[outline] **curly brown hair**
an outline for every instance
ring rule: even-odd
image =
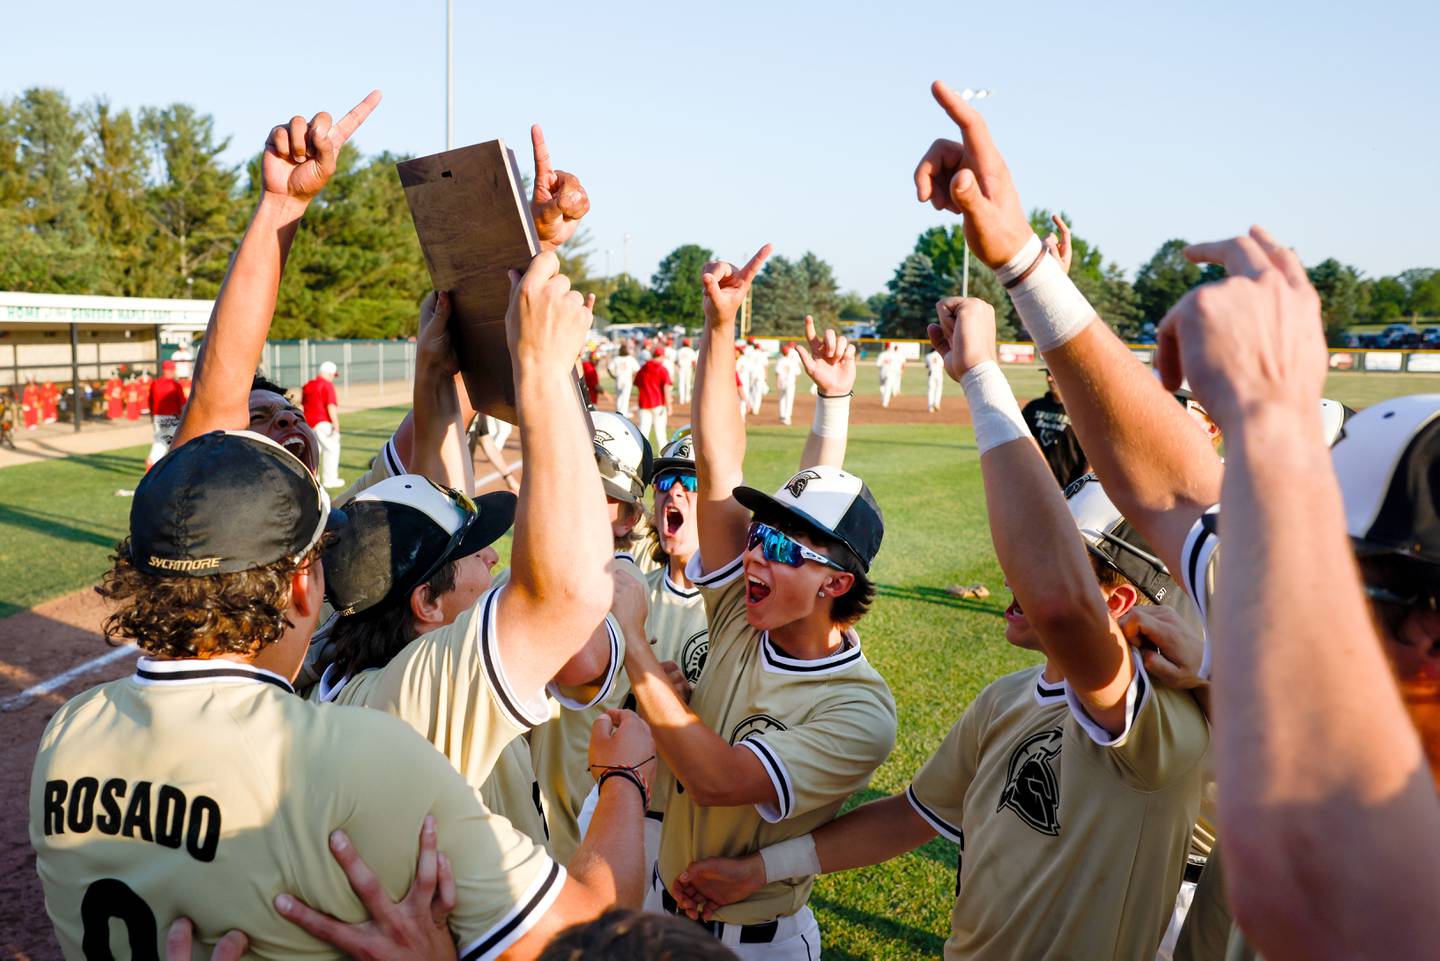
[[[644,913],[627,909],[612,909],[595,919],[568,927],[557,934],[540,956],[540,961],[644,961],[649,958],[670,961],[737,961],[737,956],[701,926],[683,918],[659,913]]]
[[[95,591],[117,608],[104,621],[103,631],[112,645],[129,638],[146,654],[172,658],[207,658],[225,654],[252,656],[278,640],[292,624],[287,617],[293,575],[320,557],[321,544],[298,560],[285,559],[263,567],[240,572],[202,576],[158,575],[140,570],[132,564],[129,537],[118,543],[110,568]]]

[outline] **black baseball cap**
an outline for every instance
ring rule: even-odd
[[[358,494],[346,504],[347,524],[323,555],[326,574],[326,598],[342,617],[404,602],[416,587],[428,581],[444,563],[479,552],[503,535],[513,525],[517,497],[508,491],[487,494],[472,500],[459,492],[441,488],[422,475],[404,474],[388,478]]]
[[[1151,546],[1114,506],[1094,473],[1089,472],[1072,482],[1064,491],[1067,504],[1091,554],[1122,575],[1155,604],[1176,607],[1183,597],[1170,573]]]
[[[832,466],[819,466],[798,471],[772,495],[750,487],[736,487],[732,495],[759,519],[786,519],[798,522],[802,528],[845,544],[866,574],[883,540],[883,516],[871,492],[859,477]]]
[[[345,514],[332,510],[328,494],[299,459],[267,437],[248,431],[216,431],[196,438],[166,454],[149,469],[136,488],[130,511],[130,562],[140,570],[157,575],[207,576],[257,569],[287,558],[301,558],[328,531],[344,527]]]
[[[694,454],[694,445],[693,434],[688,428],[677,432],[676,436],[661,450],[660,456],[655,459],[653,465],[653,476],[657,477],[668,471],[680,471],[695,473],[697,469]]]

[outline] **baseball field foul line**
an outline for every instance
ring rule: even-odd
[[[493,472],[483,477],[476,479],[474,483],[477,488],[499,479],[503,476],[500,472]],[[510,473],[520,467],[523,462],[522,459],[517,459],[510,464],[509,469],[506,473]]]
[[[139,651],[136,647],[127,644],[99,657],[90,660],[20,692],[0,702],[0,712],[9,712],[24,706],[34,699],[61,688],[74,678],[97,669],[128,656],[136,655]]]

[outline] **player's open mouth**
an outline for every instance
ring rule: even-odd
[[[1024,622],[1025,618],[1023,610],[1016,599],[1012,598],[1010,605],[1005,609],[1004,616],[1008,622]]]
[[[298,432],[293,432],[277,440],[280,446],[292,454],[314,472],[314,463],[309,442],[304,435]]]
[[[760,603],[771,593],[771,588],[762,581],[751,575],[747,575],[746,599],[748,604],[753,605]]]
[[[667,507],[664,513],[664,526],[665,534],[670,537],[674,537],[678,532],[684,523],[684,516],[679,510],[673,507]]]

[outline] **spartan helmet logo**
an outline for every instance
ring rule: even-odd
[[[996,812],[1008,807],[1027,824],[1042,834],[1058,837],[1060,828],[1058,816],[1058,779],[1051,762],[1059,756],[1062,744],[1062,730],[1057,728],[1032,735],[1019,745],[1010,758],[1006,783]]]
[[[794,498],[799,499],[811,480],[817,480],[821,479],[819,474],[813,470],[807,469],[796,474],[785,484],[785,488]]]
[[[607,445],[614,442],[615,438],[609,433],[602,429],[596,429],[593,436],[594,443],[602,445]]]
[[[682,647],[680,661],[680,666],[686,678],[692,685],[698,682],[702,673],[708,654],[709,641],[708,628],[694,634],[686,640]]]
[[[729,739],[732,745],[738,744],[747,737],[761,735],[776,731],[783,731],[787,729],[784,724],[771,716],[764,714],[754,714],[743,719],[735,726]]]

